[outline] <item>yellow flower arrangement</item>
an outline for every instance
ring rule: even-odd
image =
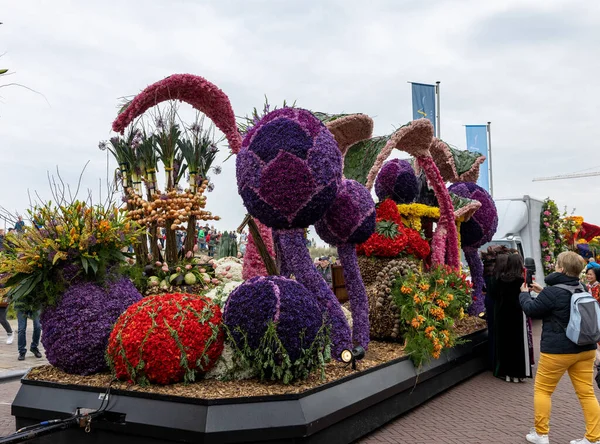
[[[23,233],[6,235],[6,250],[0,256],[0,273],[7,275],[8,297],[28,310],[36,310],[44,306],[53,304],[61,291],[63,271],[66,266],[72,265],[78,274],[93,279],[104,274],[109,266],[120,263],[126,259],[121,250],[137,242],[141,229],[127,221],[124,214],[115,207],[89,206],[84,202],[77,201],[61,206],[55,206],[49,203],[31,210],[30,217],[36,222],[35,226],[26,226]]]
[[[422,218],[426,217],[439,220],[440,214],[439,208],[417,203],[413,203],[411,204],[401,204],[397,205],[400,214],[401,214],[403,223],[406,227],[416,229],[414,230],[420,231],[422,227]]]
[[[584,221],[584,218],[581,216],[568,216],[564,219],[574,222],[572,223],[577,227],[581,227]]]
[[[425,217],[439,219],[440,215],[440,211],[438,207],[434,207],[418,203],[413,203],[411,204],[398,204],[398,210],[402,216],[415,216],[420,218]]]

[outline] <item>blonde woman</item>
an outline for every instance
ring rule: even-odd
[[[549,444],[549,427],[551,408],[551,396],[563,375],[568,372],[574,388],[582,406],[586,427],[585,438],[571,441],[571,444],[600,444],[600,406],[594,392],[593,382],[596,351],[596,344],[579,346],[566,337],[566,327],[570,319],[571,291],[556,286],[561,285],[583,289],[579,281],[579,276],[585,266],[583,259],[574,252],[563,252],[557,256],[556,272],[547,276],[545,281],[548,286],[544,289],[535,282],[530,288],[525,284],[521,287],[520,303],[526,315],[535,319],[543,319],[543,329],[540,347],[541,353],[534,386],[534,418],[535,426],[525,438],[531,443],[542,444]],[[531,298],[530,291],[540,294],[535,298]]]

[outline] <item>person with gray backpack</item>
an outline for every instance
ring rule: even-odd
[[[586,427],[585,438],[571,441],[571,444],[600,444],[600,406],[594,392],[594,367],[597,343],[600,338],[600,314],[598,303],[581,285],[578,278],[586,264],[582,257],[573,252],[562,252],[556,259],[556,272],[548,275],[545,280],[547,287],[543,289],[537,282],[528,287],[525,283],[521,289],[520,302],[524,313],[531,318],[543,320],[542,334],[540,346],[541,352],[534,387],[534,418],[535,426],[526,437],[528,442],[538,444],[548,444],[551,407],[551,397],[564,372],[568,373],[583,410]],[[539,293],[534,299],[531,292]]]

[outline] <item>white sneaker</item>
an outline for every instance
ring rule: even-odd
[[[531,443],[538,444],[549,444],[549,440],[548,435],[539,435],[534,428],[532,428],[529,434],[526,435],[526,440]]]
[[[579,439],[570,441],[570,444],[600,444],[600,441],[592,442],[587,439],[588,438],[582,438],[584,439]]]
[[[6,343],[9,345],[13,343],[14,338],[14,334],[12,333],[11,333],[7,335],[7,338]]]

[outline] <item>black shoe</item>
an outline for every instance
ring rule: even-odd
[[[21,353],[20,355],[19,353],[18,360],[21,361],[25,360],[25,353]]]
[[[34,355],[36,358],[41,358],[43,357],[40,351],[36,348],[37,349],[32,349],[30,350]]]

